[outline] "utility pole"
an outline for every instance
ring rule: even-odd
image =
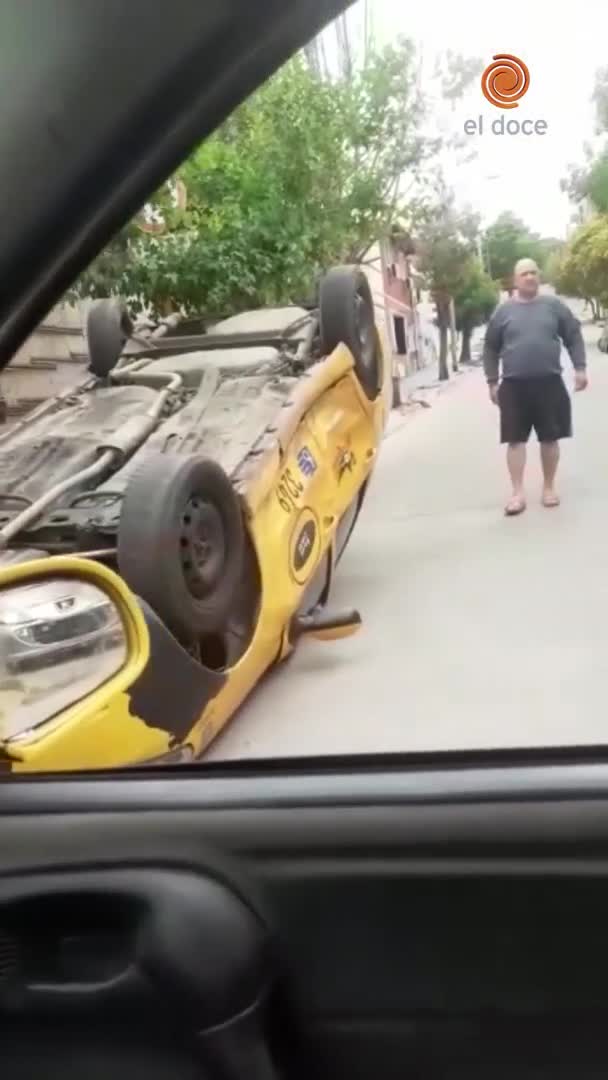
[[[307,62],[310,68],[316,75],[320,77],[321,73],[320,57],[319,52],[319,43],[318,38],[315,38],[304,46],[304,53]]]
[[[364,0],[364,12],[363,16],[364,22],[363,62],[364,66],[367,66],[368,57],[373,44],[373,26],[372,17],[369,5],[369,0]]]
[[[338,51],[338,56],[341,75],[350,80],[352,77],[352,57],[349,38],[348,26],[345,13],[336,18],[335,26]]]

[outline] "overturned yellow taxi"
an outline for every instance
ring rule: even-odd
[[[357,267],[337,267],[324,276],[316,308],[265,309],[230,318],[193,342],[184,337],[134,336],[123,307],[106,301],[92,308],[88,330],[91,374],[82,385],[44,405],[0,437],[0,747],[5,769],[37,771],[102,768],[192,759],[201,755],[263,675],[290,652],[304,634],[328,639],[352,633],[361,622],[357,611],[331,611],[332,577],[356,522],[380,446],[390,402],[390,371],[385,363],[367,279]]]

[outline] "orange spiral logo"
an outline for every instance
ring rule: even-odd
[[[499,108],[508,109],[516,108],[519,100],[529,90],[530,80],[529,71],[525,63],[517,57],[509,54],[498,54],[493,57],[493,62],[487,66],[481,78],[481,86],[483,94],[490,103]]]

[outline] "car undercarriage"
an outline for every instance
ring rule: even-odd
[[[180,641],[198,656],[201,640],[224,641],[219,660],[225,664],[241,655],[251,635],[260,597],[258,557],[246,522],[253,512],[247,496],[247,482],[264,461],[267,450],[279,448],[279,460],[306,411],[346,369],[329,369],[325,361],[343,344],[362,395],[374,401],[380,392],[382,361],[370,290],[365,276],[355,267],[335,267],[322,278],[316,307],[294,306],[242,312],[218,323],[212,331],[196,335],[182,334],[175,318],[145,329],[135,327],[122,300],[101,300],[89,309],[87,328],[89,372],[84,382],[43,403],[0,436],[0,566],[56,554],[84,555],[117,570],[140,597],[150,604]],[[289,507],[301,484],[275,466],[275,482],[293,485],[278,501]],[[160,583],[159,565],[170,568]],[[237,648],[225,645],[232,633]]]
[[[229,476],[234,476],[288,397],[305,366],[313,362],[314,353],[308,342],[312,317],[301,308],[286,308],[252,313],[256,331],[248,332],[247,314],[219,325],[214,335],[202,335],[195,347],[174,355],[175,349],[184,349],[177,338],[163,345],[163,339],[139,344],[140,358],[129,356],[104,379],[93,375],[68,392],[51,399],[0,436],[0,542],[14,550],[36,549],[49,553],[92,553],[105,560],[115,552],[121,500],[133,471],[150,451],[196,454],[217,460]],[[235,321],[243,330],[232,330]]]

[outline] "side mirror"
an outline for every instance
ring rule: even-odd
[[[67,557],[51,557],[13,566],[0,573],[0,756],[21,761],[28,744],[39,742],[56,725],[74,721],[78,724],[106,707],[116,694],[126,691],[143,671],[149,657],[149,639],[144,617],[131,593],[115,573],[90,560]]]

